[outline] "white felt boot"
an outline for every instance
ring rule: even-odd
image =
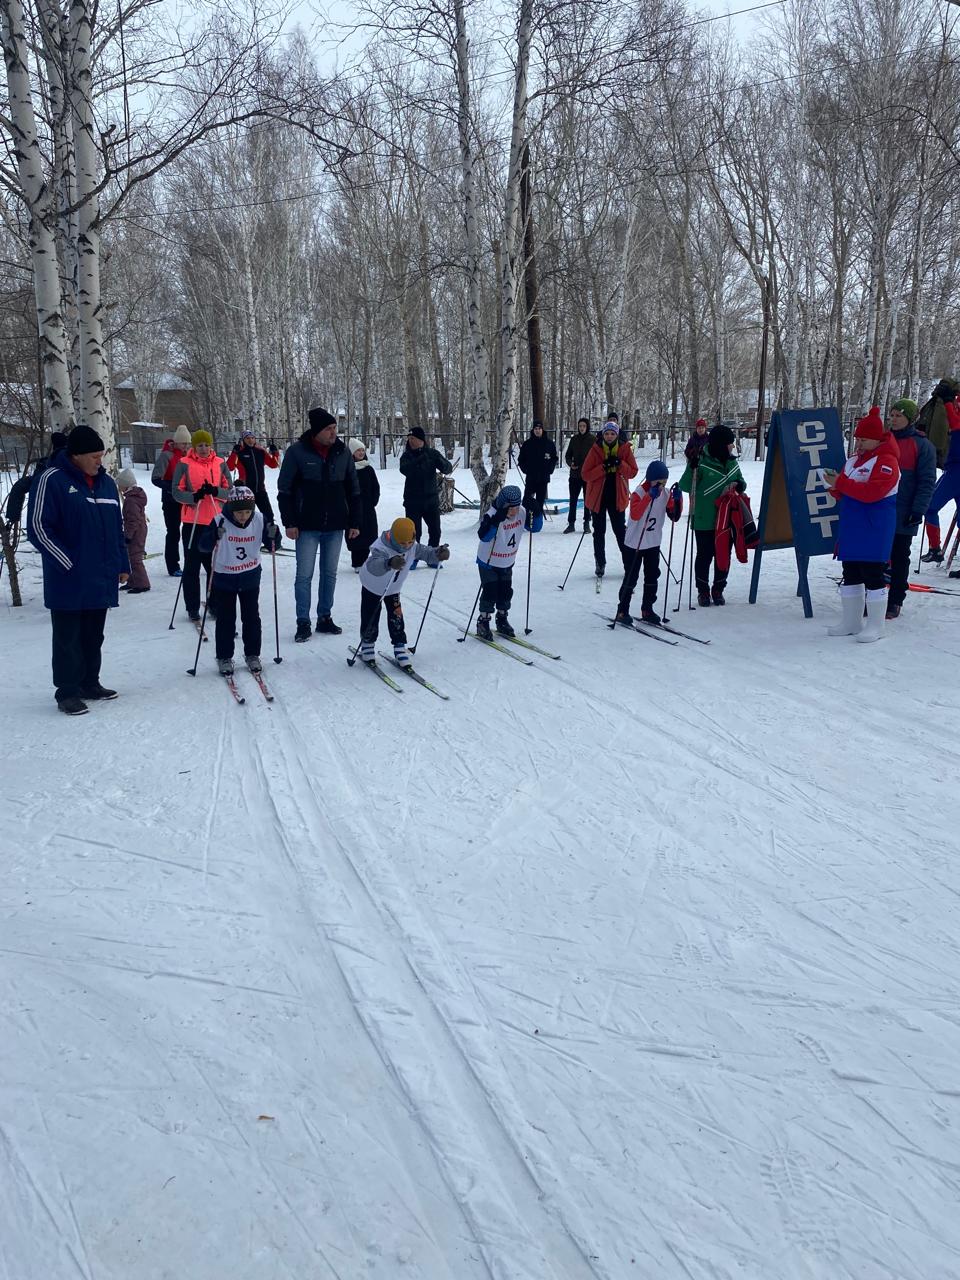
[[[828,636],[842,636],[855,635],[861,632],[863,625],[863,615],[865,596],[865,588],[863,584],[841,586],[840,590],[842,613],[841,621],[837,624],[828,628]]]
[[[855,639],[859,642],[873,642],[883,637],[885,631],[886,599],[887,594],[885,589],[866,591],[867,622]]]

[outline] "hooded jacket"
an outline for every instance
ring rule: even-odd
[[[696,531],[715,530],[717,518],[717,503],[725,490],[733,483],[741,492],[747,488],[737,460],[734,456],[722,462],[711,454],[707,448],[699,454],[699,466],[694,470],[688,465],[679,483],[683,492],[692,493],[693,475],[697,476],[691,516],[692,527]]]
[[[399,594],[415,560],[421,560],[431,568],[438,564],[438,549],[423,545],[416,541],[405,550],[394,543],[390,530],[385,530],[372,545],[366,561],[360,569],[359,577],[362,587],[376,595],[392,596]],[[404,566],[398,570],[390,568],[388,561],[397,554],[404,557]]]
[[[202,459],[192,447],[177,464],[173,474],[171,494],[173,498],[182,505],[182,522],[186,525],[196,524],[202,526],[211,524],[218,516],[231,487],[231,480],[224,460],[213,452]],[[197,504],[194,495],[205,483],[213,486],[218,490],[216,496],[206,495]]]
[[[556,468],[558,460],[557,451],[553,441],[544,433],[538,438],[531,432],[530,436],[524,441],[519,450],[517,460],[517,467],[531,480],[546,481]]]
[[[28,538],[41,554],[44,585],[44,604],[48,609],[67,611],[95,610],[118,606],[119,575],[131,571],[124,538],[119,493],[115,482],[101,466],[91,483],[63,449],[55,455],[50,466],[41,474],[30,496],[27,529]]]
[[[899,448],[892,434],[887,430],[875,449],[849,457],[832,490],[839,499],[838,556],[841,561],[886,562],[890,556],[897,519],[897,492],[900,479]]]
[[[897,534],[913,536],[929,506],[936,483],[936,455],[933,444],[911,423],[906,428],[892,433],[899,449],[900,482],[897,492]]]
[[[448,476],[452,471],[452,464],[437,450],[427,445],[415,450],[407,445],[400,458],[399,468],[405,479],[403,498],[404,507],[417,511],[423,511],[439,505],[439,494],[437,482],[438,472]]]
[[[273,449],[267,450],[258,445],[246,446],[241,440],[227,458],[227,468],[237,472],[238,483],[250,488],[255,494],[261,491],[265,484],[265,468],[275,469],[279,467],[279,450]]]
[[[571,470],[581,470],[588,454],[596,441],[596,437],[592,433],[588,427],[587,431],[581,434],[578,430],[569,440],[565,454],[565,462]]]
[[[336,438],[324,457],[315,447],[313,431],[309,429],[286,451],[280,470],[277,493],[281,521],[284,526],[314,532],[335,532],[360,527],[360,492],[354,460],[343,439]]]
[[[585,504],[594,514],[600,510],[607,473],[605,447],[602,438],[595,439],[580,472],[585,485]],[[616,508],[620,513],[626,509],[629,498],[629,481],[636,477],[639,469],[630,445],[618,439],[616,446]]]
[[[147,519],[146,515],[147,495],[140,486],[132,486],[122,496],[122,515],[124,535],[130,555],[143,557],[147,534]]]
[[[171,494],[173,478],[177,465],[186,455],[187,450],[182,448],[172,439],[166,439],[163,444],[161,451],[157,456],[151,475],[151,483],[161,489],[166,496]]]

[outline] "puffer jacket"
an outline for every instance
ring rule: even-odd
[[[929,506],[936,483],[936,452],[930,441],[911,424],[902,430],[892,432],[899,448],[900,482],[897,492],[897,524],[896,533],[900,535],[913,535],[917,530],[925,512]]]
[[[361,508],[359,487],[355,463],[344,441],[338,437],[329,448],[325,457],[315,448],[313,435],[307,430],[286,452],[280,471],[277,493],[281,521],[284,527],[316,532],[333,532],[360,527]]]
[[[87,478],[63,449],[55,455],[50,466],[39,476],[30,496],[27,527],[28,538],[41,554],[44,586],[44,604],[49,610],[76,611],[118,607],[119,575],[131,571],[124,537],[119,494],[115,482],[101,466],[91,485]]]
[[[166,439],[160,452],[157,456],[151,475],[151,481],[154,486],[158,487],[168,496],[171,492],[174,473],[178,464],[184,457],[187,451],[183,449],[171,439]]]
[[[594,514],[600,510],[607,473],[603,440],[595,440],[582,467],[581,475],[585,486],[585,504]],[[630,445],[618,439],[616,447],[616,507],[618,511],[625,511],[629,500],[629,482],[638,474],[638,466]]]
[[[122,499],[122,515],[125,540],[131,556],[144,554],[148,527],[146,514],[147,496],[142,487],[134,486],[124,493]]]
[[[897,519],[897,492],[900,476],[898,445],[891,433],[886,432],[875,449],[863,454],[856,454],[848,459],[832,490],[839,497],[838,558],[842,561],[886,562],[890,556]]]
[[[183,505],[181,515],[183,524],[209,525],[218,517],[223,502],[227,497],[232,484],[224,460],[214,453],[202,460],[192,447],[175,467],[172,483],[172,497]],[[205,482],[217,488],[217,497],[205,495],[198,504],[193,495]]]

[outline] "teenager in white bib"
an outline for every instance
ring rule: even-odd
[[[211,596],[215,596],[216,614],[215,648],[219,674],[232,676],[237,611],[239,607],[245,663],[250,671],[256,673],[263,669],[260,656],[262,631],[259,609],[259,592],[261,577],[260,546],[275,547],[278,531],[273,522],[264,526],[264,517],[256,508],[255,494],[248,487],[237,485],[230,489],[219,518],[211,528],[208,536],[213,539]]]
[[[517,486],[509,485],[502,489],[480,522],[477,561],[481,583],[476,633],[482,639],[489,641],[493,638],[490,625],[491,615],[496,612],[496,632],[509,638],[515,635],[508,616],[513,594],[512,581],[513,566],[524,538],[543,529],[543,516],[527,513],[521,504],[521,492]]]

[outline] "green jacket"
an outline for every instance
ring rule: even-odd
[[[717,514],[716,501],[731,483],[737,483],[742,491],[746,486],[736,458],[731,458],[725,463],[720,463],[705,450],[700,453],[699,465],[694,471],[688,466],[679,482],[682,490],[688,493],[692,493],[692,478],[696,473],[696,489],[693,502],[692,524],[695,531],[715,529]]]

